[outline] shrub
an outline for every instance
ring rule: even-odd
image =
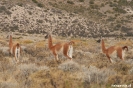
[[[94,4],[94,1],[92,0],[88,3],[93,4]]]
[[[105,6],[104,3],[101,3],[101,7],[104,7]]]
[[[39,3],[35,0],[31,0],[35,3]]]
[[[18,68],[20,71],[21,75],[29,77],[28,76],[28,75],[38,70],[38,67],[34,64],[22,64],[18,66]]]
[[[28,47],[25,49],[25,53],[30,54],[28,55],[36,56],[38,52],[36,51],[35,47],[31,46],[33,47]]]
[[[21,64],[16,68],[18,69],[16,73],[15,74],[15,78],[18,83],[19,83],[19,87],[22,88],[27,88],[25,87],[29,88],[30,84],[29,76],[35,72],[38,71],[38,67],[34,64]]]
[[[125,10],[117,7],[116,7],[114,8],[113,9],[113,10],[119,13],[121,13],[125,14],[127,12]]]
[[[12,14],[11,13],[9,10],[7,10],[5,6],[1,6],[0,9],[0,13],[4,12],[5,13],[8,15]]]
[[[22,7],[23,5],[23,3],[17,3],[17,5]]]
[[[19,30],[19,29],[18,25],[14,25],[10,27],[10,29],[13,33],[15,30]]]
[[[1,6],[0,9],[0,13],[7,10],[5,6]]]
[[[67,3],[71,4],[75,4],[74,3],[73,1],[67,1]]]
[[[58,66],[58,68],[64,71],[66,71],[73,72],[81,70],[80,69],[80,67],[78,63],[72,61],[68,61],[64,63],[62,63],[62,64]]]
[[[114,65],[116,65],[115,68],[116,66],[115,70],[119,73],[125,75],[127,75],[129,70],[131,67],[129,64],[121,62],[122,63],[116,64]]]
[[[2,58],[4,56],[8,56],[9,54],[9,47],[1,47],[0,50],[0,57]]]
[[[129,74],[133,75],[133,67],[129,70]]]
[[[0,72],[9,71],[11,72],[14,67],[13,66],[13,65],[8,58],[2,58],[4,59],[0,59]],[[11,61],[13,61],[13,58],[11,58]]]
[[[17,83],[11,82],[4,82],[0,83],[0,88],[19,88]]]
[[[84,69],[83,73],[84,71],[84,75],[83,80],[87,82],[94,83],[99,83],[97,84],[105,83],[108,79],[109,76],[112,75],[116,74],[115,71],[114,71],[110,69],[99,69],[94,66],[90,66],[88,70],[86,69]]]
[[[37,22],[39,23],[43,23],[43,20],[38,19]]]
[[[44,5],[40,3],[38,3],[37,6],[40,7],[44,7]]]
[[[79,0],[79,2],[84,2],[84,0]]]
[[[108,83],[111,84],[121,84],[122,80],[123,80],[123,76],[121,75],[112,75],[114,76],[110,76],[108,80]]]

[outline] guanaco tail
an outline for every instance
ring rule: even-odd
[[[12,35],[9,35],[9,52],[11,56],[12,54],[15,58],[15,61],[18,62],[19,62],[21,51],[21,47],[19,43],[13,44],[12,39]]]
[[[55,60],[58,61],[59,60],[58,57],[59,53],[61,53],[66,57],[71,60],[72,60],[73,48],[74,41],[72,41],[64,43],[61,42],[54,45],[53,46],[52,37],[53,36],[49,35],[48,42],[48,46],[52,53],[55,57]]]
[[[111,55],[114,53],[117,53],[114,55],[118,55],[115,57],[118,57],[123,60],[124,60],[125,52],[126,49],[128,52],[128,47],[126,46],[121,47],[119,46],[110,46],[109,48],[105,48],[105,44],[103,38],[101,42],[103,43],[101,43],[102,51],[107,57],[112,64],[111,57],[112,59]]]

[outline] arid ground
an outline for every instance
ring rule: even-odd
[[[122,46],[127,45],[130,51],[126,52],[125,60],[121,60],[118,58],[112,63],[110,63],[106,56],[101,52],[101,43],[97,43],[97,39],[93,38],[88,38],[84,39],[78,38],[68,38],[64,37],[56,36],[53,35],[53,43],[55,44],[58,42],[66,42],[71,40],[75,41],[73,56],[73,60],[71,61],[65,57],[64,58],[61,54],[59,57],[60,61],[58,63],[54,61],[54,57],[50,52],[48,48],[48,43],[47,39],[43,38],[46,36],[39,34],[32,34],[14,33],[13,36],[13,42],[19,42],[21,45],[23,50],[21,55],[20,62],[16,64],[13,60],[14,57],[10,56],[9,57],[8,48],[8,43],[9,39],[6,38],[7,34],[9,34],[5,32],[1,32],[0,35],[0,84],[0,88],[112,88],[113,85],[122,85],[133,86],[133,40],[130,38],[123,39],[108,38],[104,38],[105,42],[105,46],[108,47],[112,45],[118,45]]]

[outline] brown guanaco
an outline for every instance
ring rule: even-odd
[[[71,60],[72,60],[73,47],[74,41],[67,42],[65,43],[61,42],[54,45],[53,46],[52,37],[53,36],[49,35],[48,40],[48,46],[52,53],[55,57],[55,60],[58,61],[59,59],[58,60],[58,55],[61,53],[66,57]]]
[[[114,57],[113,55],[115,55],[116,58],[117,56],[118,57],[123,60],[124,60],[125,52],[126,49],[128,52],[128,47],[126,46],[122,46],[124,47],[113,45],[115,46],[110,46],[109,48],[105,48],[105,44],[103,38],[101,42],[102,51],[107,57],[108,58],[110,62],[112,62],[111,59],[112,58]],[[113,54],[114,52],[115,54]]]
[[[15,45],[12,40],[12,35],[8,35],[7,37],[9,37],[9,54],[14,56],[16,62],[19,62],[21,51],[21,47],[19,43],[15,43]]]

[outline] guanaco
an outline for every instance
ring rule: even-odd
[[[107,57],[112,64],[111,57],[113,58],[112,54],[113,56],[113,53],[117,53],[115,54],[116,56],[114,57],[118,57],[123,60],[124,60],[125,52],[125,50],[128,51],[128,47],[126,46],[120,47],[122,46],[110,46],[109,48],[105,48],[105,44],[103,38],[101,42],[103,43],[101,43],[102,51]]]
[[[9,39],[9,54],[14,56],[15,57],[15,61],[18,62],[19,62],[21,51],[21,47],[19,43],[13,44],[12,37],[12,35],[8,35]]]
[[[51,51],[54,56],[55,56],[55,60],[58,61],[59,60],[58,55],[61,53],[66,57],[71,60],[72,60],[73,47],[74,41],[72,41],[64,43],[61,42],[54,45],[53,46],[52,37],[53,36],[49,35],[48,42],[48,47]]]

